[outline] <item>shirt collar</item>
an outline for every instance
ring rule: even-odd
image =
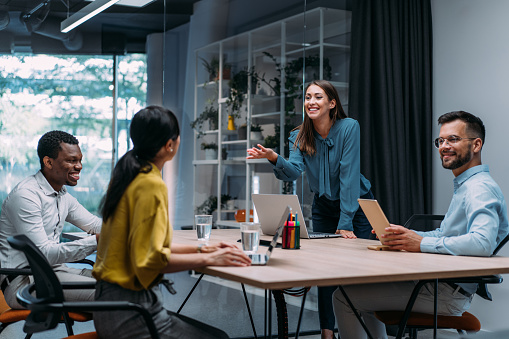
[[[67,193],[67,189],[63,185],[62,188],[59,192],[55,191],[51,185],[49,183],[43,174],[40,170],[35,174],[35,178],[41,189],[44,193],[44,194],[48,196],[55,195],[64,195]]]
[[[147,173],[145,174],[155,175],[162,178],[162,173],[157,166],[153,163],[149,161],[148,162],[152,167],[150,171],[144,173]]]
[[[334,146],[334,140],[329,136],[333,136],[337,135],[336,128],[338,128],[339,124],[338,122],[341,120],[337,120],[331,127],[328,134],[327,138],[324,139],[313,127],[313,133],[316,139],[320,142],[326,145],[330,148]]]
[[[489,166],[487,165],[479,165],[468,169],[462,173],[458,176],[454,178],[453,183],[454,181],[454,192],[461,187],[462,184],[470,178],[475,175],[482,172],[488,172],[489,174]]]

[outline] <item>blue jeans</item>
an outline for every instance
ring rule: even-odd
[[[315,193],[312,210],[313,231],[331,233],[335,233],[338,225],[340,213],[340,200],[331,201],[324,196],[320,197]],[[328,329],[333,330],[335,326],[335,318],[333,309],[332,296],[338,286],[328,286],[326,287],[318,287],[318,310],[321,329]],[[358,238],[371,239],[375,239],[371,232],[372,228],[360,206],[353,218],[354,233]],[[374,199],[374,195],[370,192],[360,197],[364,199]]]

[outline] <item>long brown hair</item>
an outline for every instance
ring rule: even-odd
[[[309,155],[314,155],[316,152],[315,140],[313,131],[314,131],[313,123],[307,114],[305,114],[303,123],[292,130],[299,130],[294,145],[296,148],[298,144],[301,151]],[[329,115],[333,126],[336,120],[343,119],[347,117],[342,107],[337,90],[329,81],[323,80],[315,80],[306,86],[305,93],[311,85],[315,85],[321,88],[327,96],[329,101],[335,100],[336,104],[335,107],[330,109]]]

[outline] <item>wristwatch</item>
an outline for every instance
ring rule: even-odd
[[[203,248],[204,244],[199,244],[197,248],[197,252],[200,253],[202,253],[202,246]]]

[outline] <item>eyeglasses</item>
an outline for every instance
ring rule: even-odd
[[[444,142],[447,142],[448,145],[453,145],[462,140],[474,140],[478,138],[464,138],[453,136],[449,136],[451,137],[444,138],[440,137],[435,139],[434,142],[434,144],[436,148],[440,148]]]

